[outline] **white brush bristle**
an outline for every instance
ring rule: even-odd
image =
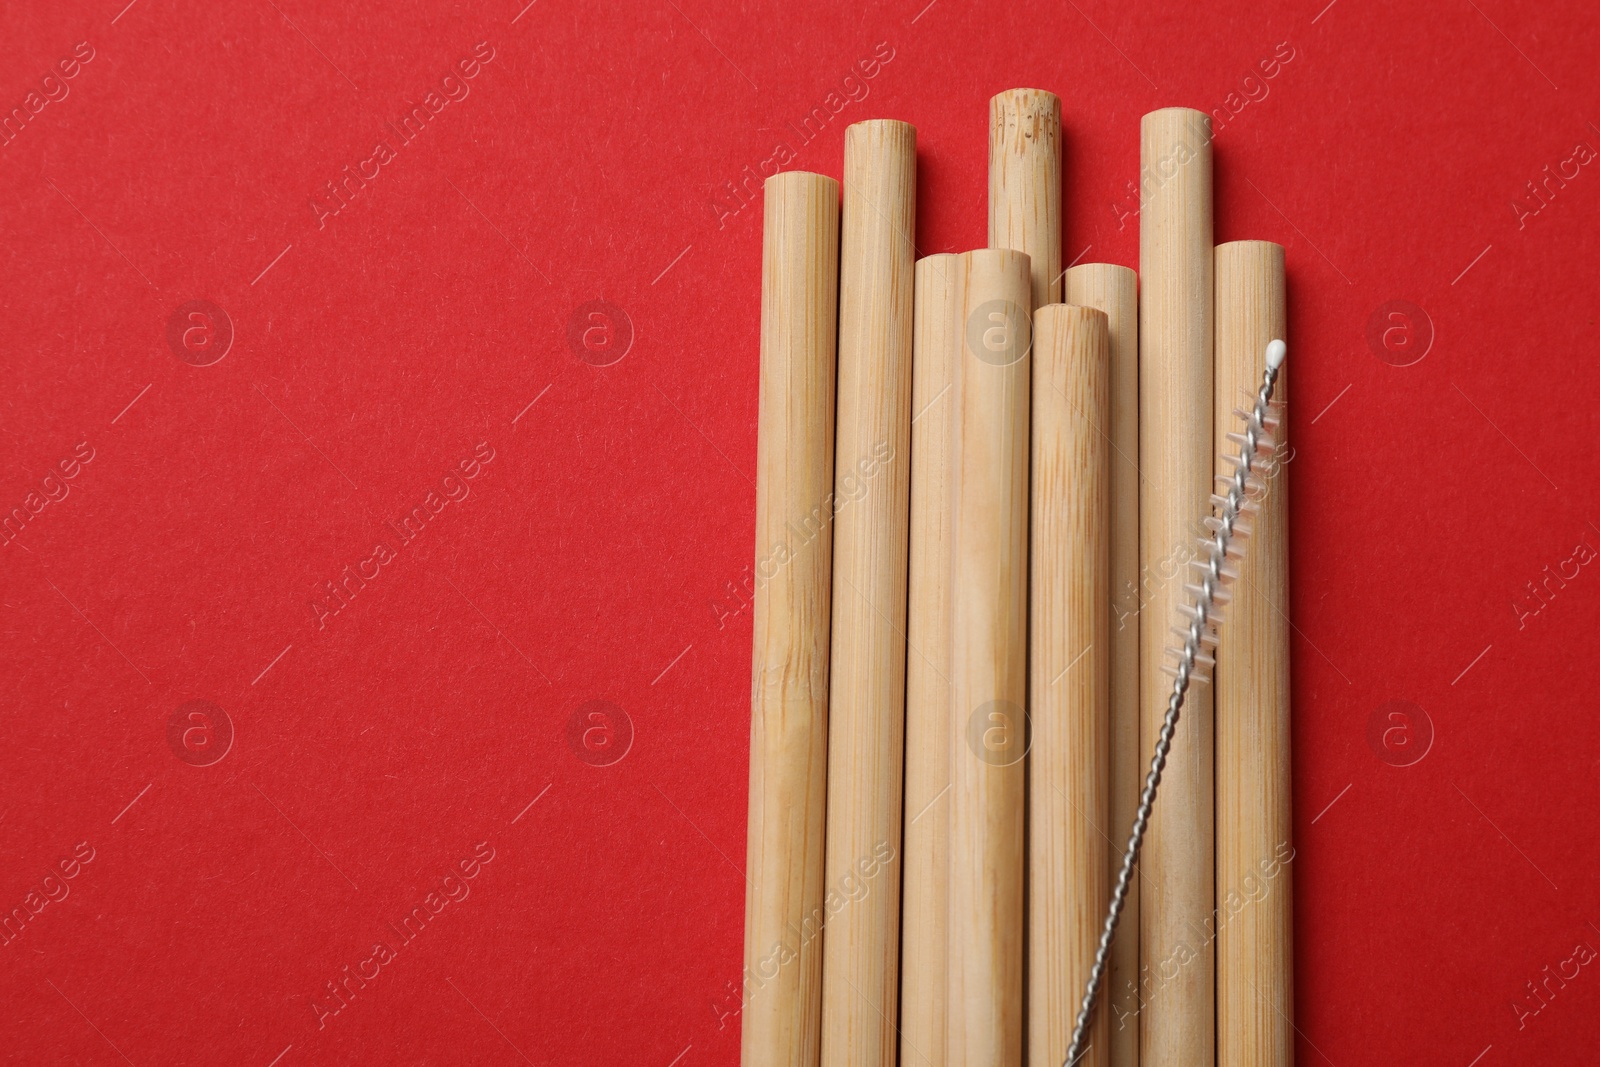
[[[1256,494],[1264,491],[1267,483],[1252,472],[1246,479],[1245,488],[1247,493]],[[1219,474],[1214,476],[1215,482],[1231,489],[1235,481],[1235,476],[1230,474]]]
[[[1242,502],[1240,508],[1240,514],[1252,512],[1259,509],[1259,502],[1252,497],[1246,496]],[[1225,508],[1227,503],[1225,498],[1216,494],[1210,494],[1210,502],[1213,507],[1218,510]]]
[[[1199,665],[1208,668],[1214,667],[1216,662],[1214,658],[1205,654],[1204,652],[1197,653],[1195,662]],[[1167,656],[1181,661],[1182,657],[1182,650],[1168,646],[1164,651]]]
[[[1250,536],[1252,529],[1250,525],[1236,520],[1232,530],[1232,535],[1242,539]],[[1214,533],[1220,531],[1223,524],[1221,518],[1214,515],[1206,517],[1203,521],[1205,526]]]
[[[1208,626],[1201,632],[1201,648],[1215,648],[1219,640],[1218,632]],[[1169,627],[1170,632],[1179,639],[1174,650],[1180,653],[1184,642],[1190,633],[1186,627]]]
[[[1233,599],[1230,591],[1224,587],[1219,587],[1213,589],[1213,601],[1220,606],[1225,606]],[[1204,592],[1202,585],[1194,583],[1185,583],[1183,588],[1187,594],[1196,599],[1202,597]]]
[[[1257,435],[1256,447],[1259,452],[1269,453],[1276,448],[1276,441],[1272,434],[1264,431]],[[1228,441],[1242,449],[1247,445],[1247,439],[1243,433],[1230,432],[1225,435]]]
[[[1225,560],[1219,571],[1221,581],[1226,583],[1237,579],[1240,573],[1238,569]],[[1210,563],[1208,559],[1190,560],[1190,566],[1196,568],[1203,573],[1209,573]]]
[[[1197,661],[1196,667],[1191,670],[1189,677],[1191,683],[1209,684],[1211,680],[1208,671],[1200,666]],[[1176,677],[1178,672],[1175,664],[1164,663],[1161,668],[1164,674],[1170,677]]]

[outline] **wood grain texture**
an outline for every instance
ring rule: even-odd
[[[1246,518],[1253,529],[1223,626],[1214,679],[1216,751],[1217,1049],[1220,1063],[1242,1067],[1288,1067],[1293,1063],[1292,862],[1289,615],[1287,532],[1287,470],[1280,458],[1265,468],[1267,487],[1256,514]],[[1219,245],[1215,251],[1215,451],[1236,452],[1224,436],[1241,428],[1233,409],[1248,409],[1260,385],[1267,343],[1286,337],[1284,249],[1273,242],[1243,241]],[[1277,380],[1276,399],[1287,400],[1287,364]],[[1287,441],[1287,405],[1274,435],[1279,442]],[[1217,474],[1233,474],[1233,464],[1218,461]]]
[[[904,737],[913,303],[916,130],[904,121],[874,120],[851,125],[845,133],[841,235],[837,407],[835,441],[832,637],[829,719],[826,886],[848,902],[828,916],[823,941],[823,1009],[821,1059],[822,1067],[895,1067],[897,1044],[902,776]]]
[[[952,643],[953,718],[961,739],[954,745],[952,801],[949,1058],[964,1067],[1016,1067],[1022,1058],[1026,651],[1031,290],[1028,256],[1017,251],[987,249],[964,253],[963,341],[956,377],[957,430],[953,509],[954,629]]]
[[[1109,796],[1110,599],[1109,594],[1110,442],[1103,432],[1111,417],[1108,321],[1104,311],[1058,303],[1035,311],[1031,432],[1029,706],[1034,738],[1028,757],[1028,1066],[1059,1067],[1064,1062],[1099,939],[1109,892],[1109,843],[1105,834]],[[1104,1067],[1109,1058],[1105,997],[1101,997],[1086,1052],[1076,1061],[1083,1067]]]
[[[839,188],[833,178],[789,171],[765,182],[750,773],[742,1058],[745,1067],[816,1067],[819,1057],[827,719],[838,278]]]
[[[1139,570],[1139,411],[1137,274],[1128,267],[1093,262],[1067,269],[1064,282],[1067,303],[1101,309],[1108,317],[1110,364],[1110,424],[1100,426],[1111,449],[1109,559],[1110,601],[1110,729],[1109,816],[1105,825],[1112,867],[1107,876],[1114,879],[1134,819],[1149,758],[1140,745],[1139,617],[1142,598]],[[1109,1047],[1109,1067],[1138,1067],[1139,895],[1136,891],[1129,894],[1113,945],[1102,997],[1111,1016],[1106,1041]]]
[[[1172,684],[1162,669],[1164,650],[1173,638],[1188,560],[1194,557],[1201,519],[1207,513],[1214,469],[1212,446],[1212,171],[1210,117],[1191,109],[1168,108],[1145,115],[1141,125],[1140,304],[1140,462],[1144,472],[1140,511],[1142,569],[1151,587],[1141,619],[1142,749],[1153,752]],[[1190,687],[1141,857],[1141,1063],[1146,1067],[1209,1067],[1214,1061],[1214,946],[1212,938],[1214,883],[1212,691],[1202,684]]]
[[[990,102],[988,246],[1018,250],[1030,256],[1031,290],[1035,308],[1061,301],[1061,199],[1062,165],[1061,102],[1054,94],[1038,89],[1012,89],[994,96]]]
[[[960,743],[951,718],[950,662],[953,615],[951,556],[953,540],[952,463],[955,430],[954,375],[962,341],[960,316],[964,270],[956,254],[937,254],[916,263],[911,462],[907,677],[900,1018],[903,1063],[921,1067],[947,1067],[950,800],[952,745]]]

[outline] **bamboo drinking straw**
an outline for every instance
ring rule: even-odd
[[[1110,425],[1100,424],[1110,446],[1110,498],[1109,565],[1112,618],[1110,624],[1110,781],[1109,820],[1101,827],[1109,837],[1112,865],[1120,863],[1127,831],[1134,819],[1148,758],[1140,744],[1139,661],[1139,622],[1143,593],[1139,575],[1139,397],[1137,275],[1127,267],[1097,263],[1068,268],[1064,277],[1067,303],[1096,308],[1108,314],[1110,360]],[[1139,896],[1130,893],[1113,946],[1102,997],[1111,1018],[1103,1039],[1110,1049],[1108,1067],[1138,1067]]]
[[[1251,522],[1250,548],[1240,565],[1241,579],[1233,585],[1214,677],[1216,746],[1217,1052],[1219,1063],[1244,1067],[1287,1067],[1293,1062],[1292,987],[1290,721],[1286,474],[1279,461],[1269,463],[1266,491]],[[1284,252],[1279,244],[1242,240],[1215,248],[1215,453],[1231,448],[1225,433],[1236,426],[1233,408],[1248,408],[1260,381],[1262,354],[1271,340],[1286,338]],[[1279,422],[1274,437],[1285,441],[1287,380],[1278,378]],[[1232,475],[1232,465],[1224,462],[1216,471]]]
[[[1029,710],[1035,735],[1029,757],[1028,944],[1028,1067],[1059,1067],[1064,1062],[1098,940],[1109,891],[1108,801],[1110,618],[1108,561],[1110,505],[1109,444],[1103,433],[1111,420],[1107,314],[1091,308],[1058,304],[1040,308],[1034,315],[1029,633]],[[1108,1062],[1103,997],[1082,1067],[1102,1067]]]
[[[788,171],[765,182],[751,738],[742,1062],[747,1067],[815,1067],[819,1052],[821,933],[822,924],[832,511],[839,200],[838,183],[817,174]]]
[[[914,268],[912,234],[915,223],[915,128],[901,121],[875,120],[853,124],[845,132],[834,493],[833,617],[829,725],[826,885],[850,901],[829,918],[823,942],[822,1067],[895,1067],[899,948],[902,771],[905,709],[907,558]]]
[[[1210,118],[1202,112],[1171,107],[1144,115],[1141,132],[1140,299],[1140,461],[1144,474],[1140,508],[1142,568],[1155,586],[1141,615],[1142,749],[1148,754],[1154,747],[1166,708],[1155,696],[1170,688],[1162,669],[1194,549],[1197,518],[1207,513],[1214,468],[1212,429],[1212,179]],[[1190,690],[1141,859],[1142,1061],[1150,1067],[1209,1067],[1214,1061],[1214,953],[1208,932],[1213,919],[1213,749],[1212,694],[1207,686]]]
[[[1061,301],[1061,103],[1054,94],[1036,89],[1012,89],[994,96],[990,102],[988,245],[992,248],[1011,248],[1028,254],[1031,261],[1031,288],[1035,308]]]
[[[956,454],[951,505],[954,513],[952,681],[954,730],[952,807],[949,1042],[949,1060],[964,1067],[1013,1067],[1021,1061],[1026,719],[1026,660],[1031,292],[1028,256],[1012,250],[986,249],[964,253],[965,291],[960,326],[963,342],[956,373]]]
[[[917,1067],[946,1067],[946,1029],[948,986],[950,799],[952,742],[950,664],[952,620],[951,561],[953,526],[951,491],[955,416],[953,374],[964,342],[960,331],[964,268],[959,255],[937,254],[918,260],[915,270],[915,329],[912,392],[909,599],[907,638],[904,870],[900,1019],[903,1063]]]

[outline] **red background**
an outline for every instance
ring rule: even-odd
[[[1600,23],[1581,2],[1122,4],[827,4],[404,2],[343,10],[305,0],[70,0],[5,5],[0,105],[12,109],[82,40],[95,55],[0,153],[4,390],[0,397],[0,509],[21,506],[80,441],[94,454],[0,553],[4,752],[0,762],[0,908],[19,907],[79,841],[95,855],[0,953],[0,1059],[23,1064],[731,1064],[737,1061],[747,774],[750,613],[727,613],[752,556],[761,212],[722,189],[789,141],[800,167],[838,175],[845,124],[890,115],[919,127],[921,253],[983,244],[987,97],[1017,84],[1054,89],[1065,101],[1068,257],[1137,264],[1137,219],[1118,217],[1137,169],[1139,115],[1173,103],[1218,110],[1216,239],[1268,238],[1287,246],[1291,288],[1298,1060],[1302,1063],[1575,1064],[1600,1041],[1600,976],[1586,966],[1535,1014],[1524,984],[1599,939],[1595,696],[1582,680],[1600,634],[1600,576],[1585,565],[1534,615],[1525,585],[1599,540],[1594,278],[1600,181],[1591,164],[1518,219],[1525,183],[1600,140]],[[481,41],[495,50],[469,87],[323,226],[307,202]],[[311,1004],[481,841],[495,852],[470,885],[322,1028]],[[236,336],[220,363],[189,366],[166,341],[174,309],[203,298],[226,312]],[[220,762],[194,767],[167,740],[173,711],[197,698],[221,707],[236,733]],[[1367,341],[1368,318],[1391,299],[1417,304],[1435,333],[1424,359],[1398,368]],[[1375,708],[1410,700],[1432,721],[1432,749],[1409,767],[1367,737]],[[403,548],[389,529],[482,441],[495,458]],[[809,145],[788,131],[882,42],[893,54]],[[383,539],[398,555],[320,628],[311,600]],[[591,736],[568,725],[593,700],[610,701]],[[573,335],[574,312],[596,298],[614,307]],[[1259,76],[1284,41],[1293,58]]]

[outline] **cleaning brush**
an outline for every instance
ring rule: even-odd
[[[1216,660],[1207,650],[1214,650],[1229,595],[1226,587],[1237,578],[1250,528],[1240,517],[1255,511],[1266,484],[1256,471],[1277,446],[1270,432],[1279,422],[1272,410],[1272,394],[1287,352],[1285,342],[1275,339],[1267,345],[1262,383],[1251,409],[1234,411],[1243,423],[1243,432],[1226,435],[1239,451],[1228,458],[1235,468],[1232,474],[1217,476],[1225,493],[1210,496],[1214,512],[1203,521],[1208,534],[1200,538],[1201,557],[1189,563],[1198,572],[1196,580],[1183,586],[1189,600],[1179,608],[1183,623],[1171,630],[1182,642],[1165,650],[1171,662],[1162,666],[1175,680],[1109,907],[1064,1065],[1070,1067],[1083,1055],[1090,1021],[1103,981],[1111,946],[1124,905],[1188,688],[1193,681],[1208,681]]]

